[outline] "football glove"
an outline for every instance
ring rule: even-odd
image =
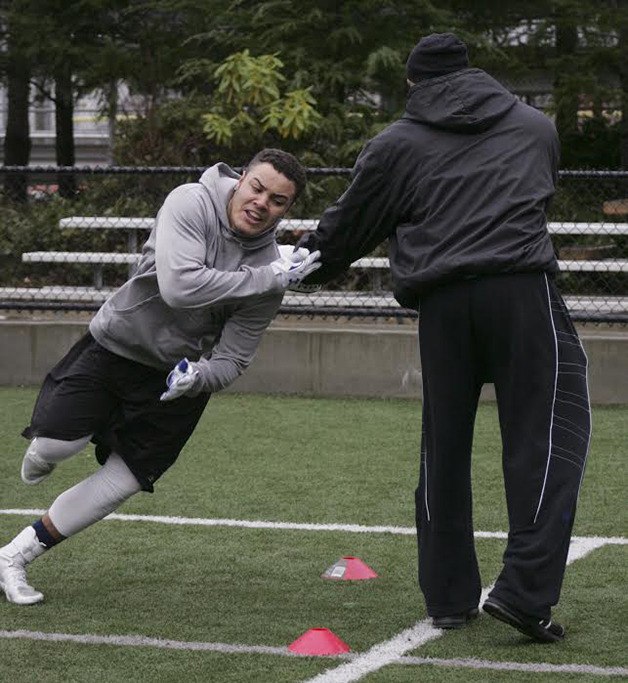
[[[178,363],[168,375],[166,381],[167,387],[167,391],[161,394],[160,401],[171,401],[187,393],[193,386],[198,376],[199,372],[195,363],[190,362],[185,358],[178,362]]]
[[[307,248],[290,245],[278,245],[279,252],[282,257],[286,257],[290,259],[294,262],[299,262],[306,258],[310,253]],[[322,284],[304,284],[300,282],[289,285],[288,290],[303,293],[312,293],[320,291],[322,288]]]
[[[320,257],[320,251],[315,251],[311,253],[307,250],[302,248],[292,252],[289,256],[284,255],[270,264],[273,272],[280,280],[282,287],[286,289],[301,282],[306,277],[315,271],[321,266]]]

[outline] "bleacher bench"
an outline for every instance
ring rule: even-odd
[[[50,251],[25,252],[22,256],[23,263],[59,263],[92,264],[94,268],[94,287],[0,288],[0,295],[4,300],[79,301],[101,302],[113,291],[103,287],[103,267],[109,264],[128,265],[130,276],[134,273],[140,254],[138,250],[138,232],[152,229],[155,219],[151,217],[70,217],[59,220],[59,229],[102,229],[127,231],[127,252],[72,252]],[[381,274],[388,270],[389,262],[387,257],[365,257],[355,261],[351,267],[357,269],[365,269],[372,274],[373,292],[334,292],[322,290],[316,294],[316,298],[288,292],[284,298],[284,306],[292,307],[297,306],[344,308],[398,308],[391,293],[381,291]],[[548,222],[548,229],[552,235],[628,235],[628,223],[603,222],[599,223],[569,222]],[[628,273],[628,259],[611,259],[565,260],[558,261],[562,272],[599,272]],[[595,306],[595,310],[628,312],[627,307],[628,297],[606,297],[570,297],[571,304],[580,309],[588,310]],[[318,223],[318,219],[283,219],[278,226],[278,234],[314,230]]]

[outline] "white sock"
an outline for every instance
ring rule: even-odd
[[[130,497],[141,490],[141,486],[119,455],[112,453],[102,467],[92,475],[58,496],[49,509],[48,516],[59,533],[66,537],[73,535],[105,517],[116,509]]]

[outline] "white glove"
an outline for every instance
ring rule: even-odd
[[[288,258],[295,263],[303,261],[311,253],[308,249],[304,247],[297,248],[292,245],[278,245],[278,247],[280,254],[283,258]],[[322,288],[322,284],[305,284],[298,282],[300,283],[289,284],[288,290],[303,293],[311,293],[320,291]]]
[[[295,263],[303,261],[306,257],[310,255],[310,251],[306,248],[302,247],[298,248],[288,244],[289,245],[277,245],[280,255],[280,257],[288,259]]]
[[[168,401],[176,399],[190,390],[194,384],[199,373],[195,363],[190,362],[185,358],[178,362],[178,363],[168,375],[166,382],[168,389],[160,397],[160,401]]]
[[[291,286],[300,283],[303,279],[316,270],[321,266],[320,257],[320,251],[315,251],[311,253],[305,248],[301,248],[291,253],[289,257],[283,256],[270,264],[274,273],[279,279],[282,286],[286,289]],[[304,256],[304,252],[307,252],[307,256]]]

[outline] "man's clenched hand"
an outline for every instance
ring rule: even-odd
[[[160,401],[168,401],[173,400],[187,393],[194,385],[199,373],[195,363],[191,362],[185,358],[180,361],[177,364],[169,374],[166,381],[168,389],[160,397]]]

